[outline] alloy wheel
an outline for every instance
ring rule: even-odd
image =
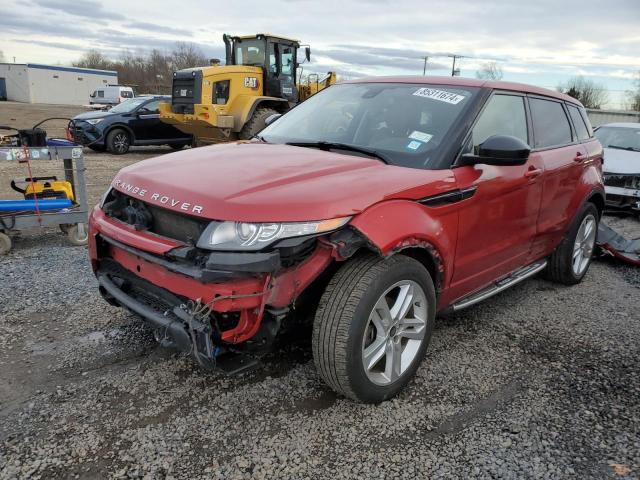
[[[574,244],[572,259],[572,267],[574,275],[578,277],[583,274],[589,264],[594,248],[597,231],[597,222],[595,217],[591,213],[583,219],[577,232]]]
[[[394,284],[379,297],[369,317],[362,342],[362,360],[365,372],[370,381],[378,385],[384,386],[394,383],[410,366],[416,358],[426,334],[428,313],[426,295],[421,286],[413,280],[404,280]]]
[[[114,147],[117,152],[122,153],[126,152],[129,147],[129,138],[127,134],[122,132],[115,135],[113,142]]]

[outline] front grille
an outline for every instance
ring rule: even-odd
[[[201,103],[202,72],[199,70],[187,70],[185,71],[179,71],[174,73],[172,89],[172,112],[178,114],[194,114],[194,104]]]
[[[105,201],[103,208],[106,215],[124,222],[139,230],[149,231],[158,235],[180,241],[189,244],[195,244],[209,222],[199,218],[174,212],[142,201],[128,196],[116,190],[112,190]]]
[[[608,174],[604,173],[604,182],[606,186],[625,188],[634,189],[640,189],[640,175],[636,175],[630,174],[627,175],[623,174]]]

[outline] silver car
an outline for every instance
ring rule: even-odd
[[[630,209],[640,213],[640,123],[613,123],[600,126],[595,132],[595,135],[604,147],[604,178],[607,206],[611,208]]]

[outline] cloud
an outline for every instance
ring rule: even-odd
[[[408,50],[379,47],[373,47],[354,45],[337,45],[336,48],[322,49],[315,51],[318,54],[343,64],[351,65],[355,67],[363,67],[375,70],[386,67],[410,71],[414,73],[421,73],[424,62],[423,56],[429,55],[429,52],[424,52],[416,50]],[[450,68],[446,64],[436,61],[432,57],[428,62],[428,69],[433,70]]]
[[[613,89],[631,89],[629,77],[640,68],[640,7],[637,0],[608,0],[606,6],[594,0],[538,0],[534,2],[449,0],[326,0],[322,2],[307,0],[245,0],[241,2],[218,2],[207,7],[196,0],[154,0],[152,11],[147,3],[121,0],[100,3],[96,0],[5,0],[0,18],[0,48],[7,56],[41,63],[72,62],[83,48],[97,48],[112,56],[123,50],[144,52],[154,48],[171,51],[176,41],[185,39],[196,44],[210,57],[224,58],[221,33],[248,34],[265,31],[300,39],[312,47],[312,63],[304,65],[305,72],[334,70],[346,76],[422,74],[423,55],[429,55],[428,72],[446,74],[450,68],[449,53],[466,55],[460,62],[463,75],[472,76],[483,62],[498,58],[506,79],[544,85],[554,85],[582,71],[598,77]]]
[[[124,26],[135,29],[145,31],[152,31],[164,33],[177,35],[186,36],[190,37],[193,33],[187,29],[177,28],[173,27],[169,27],[152,23],[146,22],[134,21],[136,22],[129,22],[124,24]]]
[[[76,16],[90,19],[97,22],[101,22],[105,20],[124,20],[126,17],[122,14],[104,9],[102,3],[94,0],[35,0],[36,4],[43,7]]]

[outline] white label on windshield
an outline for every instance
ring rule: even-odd
[[[462,101],[466,97],[454,93],[425,87],[426,88],[421,88],[412,94],[421,97],[428,98],[452,104],[457,104]]]
[[[414,140],[418,140],[425,143],[429,142],[433,135],[426,133],[418,131],[412,131],[414,132],[409,135],[409,138]]]

